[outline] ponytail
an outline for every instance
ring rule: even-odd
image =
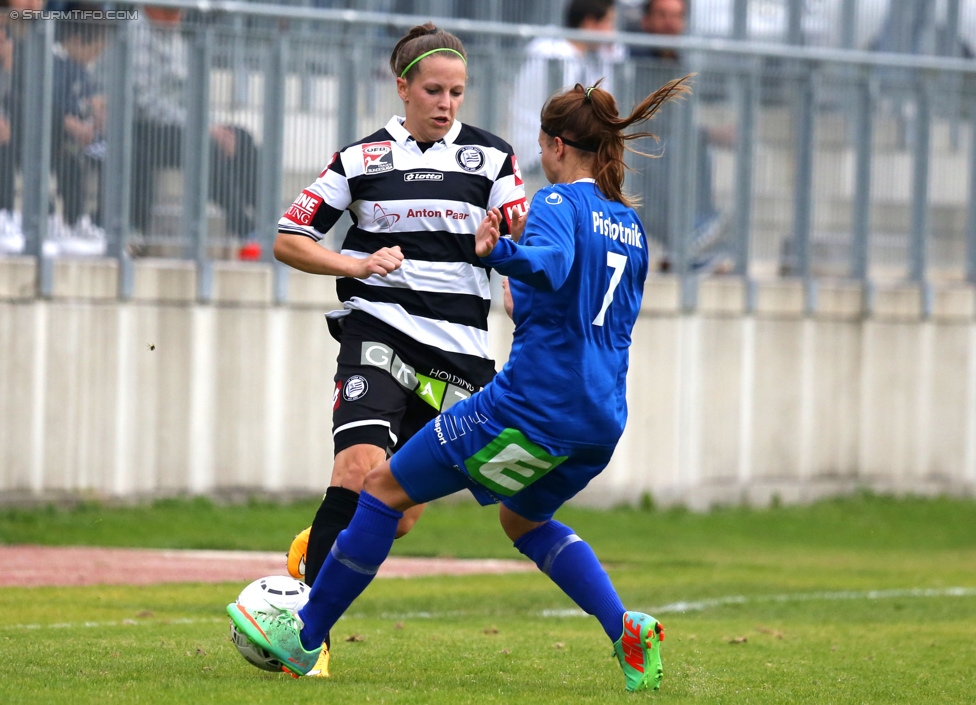
[[[580,84],[549,99],[542,111],[542,130],[552,137],[558,135],[569,146],[594,154],[592,172],[597,185],[609,199],[633,206],[636,201],[623,193],[623,184],[625,172],[624,149],[649,157],[655,156],[629,148],[626,143],[632,140],[648,137],[658,139],[651,131],[641,131],[624,134],[624,130],[651,119],[664,104],[690,92],[689,81],[690,75],[670,81],[641,101],[627,117],[620,118],[615,98],[601,87],[602,79],[593,86],[585,88]]]

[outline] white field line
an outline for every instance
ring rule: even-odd
[[[866,601],[901,598],[918,598],[971,597],[976,596],[976,587],[951,587],[938,589],[925,588],[858,591],[835,591],[757,596],[729,596],[699,600],[674,602],[649,608],[647,612],[655,615],[703,611],[708,609],[730,605],[846,600],[851,601]],[[152,618],[140,619],[125,619],[116,621],[34,624],[0,625],[0,632],[22,630],[102,628],[120,626],[151,626],[181,624],[226,623],[227,618],[213,618],[157,620]],[[385,613],[380,616],[384,619],[431,619],[468,614],[463,611],[422,611],[402,613]],[[544,610],[539,615],[549,618],[570,618],[588,616],[582,610],[576,609]],[[347,615],[359,617],[363,615]]]
[[[783,603],[838,600],[865,601],[900,598],[950,597],[963,597],[976,596],[976,588],[964,587],[952,587],[939,589],[923,588],[859,591],[830,591],[759,596],[730,596],[691,601],[680,601],[649,608],[647,612],[653,614],[662,614],[696,612],[728,605],[741,605],[771,603]],[[549,610],[543,612],[544,616],[560,617],[587,616],[583,611],[575,609]]]

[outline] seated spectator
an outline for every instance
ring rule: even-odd
[[[134,29],[131,56],[133,71],[134,105],[131,219],[134,228],[149,235],[158,169],[182,167],[184,134],[186,115],[183,96],[187,73],[186,47],[180,29],[182,17],[181,9],[145,6]],[[257,148],[250,132],[238,126],[216,125],[211,128],[208,197],[223,209],[229,232],[243,239],[253,233],[256,202]]]
[[[24,55],[24,35],[31,24],[10,20],[9,11],[2,11],[0,15],[0,252],[20,252],[24,246],[24,238],[21,229],[21,214],[15,207],[16,185],[16,175],[20,168],[23,136],[23,112],[24,78],[26,66]],[[11,10],[41,10],[44,6],[43,0],[3,0],[2,6]]]
[[[103,92],[90,69],[91,64],[101,55],[105,47],[107,26],[97,22],[65,21],[58,24],[60,51],[56,52],[53,65],[52,126],[52,164],[62,205],[63,232],[48,233],[57,243],[60,251],[78,254],[101,254],[105,248],[105,233],[100,227],[99,197],[91,209],[87,208],[90,175],[99,182],[104,141],[105,103]]]

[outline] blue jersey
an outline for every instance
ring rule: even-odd
[[[533,199],[521,244],[502,238],[484,262],[510,278],[516,327],[509,361],[484,391],[500,420],[536,441],[612,447],[622,434],[627,419],[626,384],[632,331],[639,314],[649,262],[643,225],[633,208],[604,197],[592,179],[583,179],[570,184],[559,184],[540,190]]]

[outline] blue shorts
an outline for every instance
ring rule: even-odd
[[[556,445],[527,438],[512,422],[503,423],[495,417],[484,393],[477,393],[440,414],[405,444],[391,459],[392,474],[414,502],[423,503],[467,488],[482,505],[500,502],[517,514],[532,521],[545,521],[551,518],[559,507],[583,489],[609,462],[615,447],[576,444]]]

